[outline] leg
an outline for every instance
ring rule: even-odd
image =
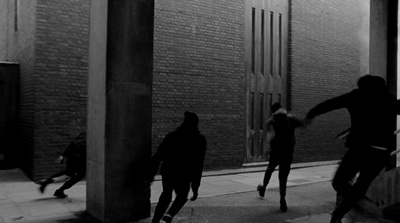
[[[70,188],[81,180],[85,177],[86,172],[85,170],[82,170],[78,171],[73,174],[70,175],[72,175],[70,179],[66,181],[60,189],[63,188],[61,189],[65,190]]]
[[[359,199],[363,197],[367,191],[372,181],[376,178],[387,163],[389,159],[389,152],[366,147],[367,148],[363,148],[364,154],[361,161],[358,162],[360,174],[355,184],[348,189],[348,191],[343,192],[343,199],[342,203],[337,206],[332,215],[331,223],[338,222],[344,215],[350,211],[359,200]]]
[[[290,173],[292,161],[293,161],[293,157],[291,154],[290,156],[283,158],[282,159],[279,166],[279,177],[280,195],[281,197],[285,197],[286,195],[287,181],[289,173]]]
[[[259,193],[260,197],[264,197],[266,189],[266,187],[268,184],[270,180],[272,174],[278,165],[279,163],[279,159],[278,155],[273,155],[271,154],[269,159],[269,163],[264,175],[263,181],[263,185],[258,185],[257,189]]]
[[[162,182],[163,190],[160,196],[159,201],[156,207],[152,221],[152,223],[157,223],[160,221],[169,205],[172,199],[173,185],[173,181],[167,176],[162,176]]]
[[[287,157],[282,158],[282,159],[279,166],[279,179],[280,199],[280,209],[284,212],[288,211],[287,210],[287,206],[285,198],[286,194],[287,182],[288,176],[290,172],[291,166],[291,164],[293,160],[293,156],[291,155],[290,155]]]
[[[190,190],[190,181],[180,181],[182,182],[177,182],[174,188],[176,195],[177,195],[173,203],[168,211],[168,215],[171,217],[171,221],[172,219],[181,209],[185,204],[187,201],[188,194]]]
[[[332,184],[333,187],[338,194],[340,196],[344,197],[351,196],[352,192],[352,186],[350,182],[351,182],[356,175],[360,170],[361,166],[361,162],[360,161],[361,159],[357,153],[358,152],[353,150],[355,149],[349,149],[342,159],[342,160],[335,174]]]
[[[55,191],[54,196],[58,197],[59,198],[64,198],[68,196],[64,194],[64,190],[66,190],[70,188],[84,178],[86,173],[86,163],[77,163],[73,170],[72,168],[71,168],[67,170],[70,177],[59,189]]]
[[[264,175],[263,183],[263,187],[266,187],[268,184],[270,180],[272,174],[276,168],[279,164],[279,156],[277,155],[271,155],[269,161],[269,163]]]
[[[372,148],[366,148],[364,155],[364,159],[362,163],[359,176],[355,184],[353,185],[352,190],[349,196],[345,197],[342,204],[337,208],[338,216],[343,216],[352,209],[357,202],[363,197],[364,197],[369,187],[372,182],[380,173],[384,168],[389,160],[389,152],[377,150]]]
[[[63,170],[63,171],[57,173],[53,175],[47,179],[45,181],[41,182],[40,183],[39,191],[42,193],[44,193],[44,191],[48,184],[50,184],[54,182],[54,178],[56,178],[67,174],[67,170]]]
[[[358,171],[359,172],[361,164],[360,163],[360,157],[356,153],[355,149],[349,149],[343,157],[339,166],[335,174],[332,184],[333,187],[337,193],[337,198],[341,198],[339,203],[339,199],[337,201],[335,209],[332,213],[331,223],[336,223],[341,222],[341,220],[347,211],[343,210],[347,209],[348,203],[345,201],[352,195],[353,188],[350,182],[356,175]]]

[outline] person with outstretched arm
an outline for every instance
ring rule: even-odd
[[[343,199],[336,207],[331,216],[331,223],[340,223],[345,214],[349,212],[360,199],[364,197],[371,183],[379,174],[389,161],[390,154],[394,149],[391,143],[395,137],[394,133],[396,125],[396,118],[400,113],[400,102],[393,96],[389,94],[385,81],[382,77],[369,75],[360,77],[357,83],[358,88],[352,91],[325,101],[317,105],[309,111],[306,117],[306,121],[309,125],[316,117],[328,112],[339,109],[347,109],[350,115],[351,128],[346,139],[345,146],[349,148],[343,157],[332,182],[332,186]],[[354,184],[349,183],[355,177],[358,172],[359,176]]]

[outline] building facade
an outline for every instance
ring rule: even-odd
[[[153,110],[153,152],[167,133],[175,129],[180,123],[186,110],[196,112],[200,118],[200,130],[206,136],[208,143],[205,165],[206,169],[236,168],[268,160],[262,125],[269,115],[269,106],[278,100],[300,118],[316,103],[354,88],[358,77],[368,72],[369,1],[357,0],[322,1],[280,0],[243,0],[197,1],[155,0],[154,35]],[[20,66],[20,109],[19,114],[20,144],[18,148],[23,159],[19,164],[31,178],[38,179],[58,169],[53,161],[79,132],[86,128],[86,115],[88,35],[90,0],[7,0],[0,3],[1,30],[0,39],[0,60],[18,62]],[[336,160],[344,153],[343,142],[333,139],[336,134],[349,127],[347,111],[338,111],[319,117],[309,129],[297,131],[298,139],[294,162],[306,162]]]

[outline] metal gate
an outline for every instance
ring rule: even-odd
[[[287,79],[288,57],[288,0],[246,0],[245,25],[245,73],[247,82],[246,97],[247,95],[246,112],[246,146],[245,163],[266,161],[268,158],[265,152],[268,146],[265,139],[266,135],[264,128],[265,121],[270,115],[270,107],[275,102],[281,102],[285,108],[287,104]]]

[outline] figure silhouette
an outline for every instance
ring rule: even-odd
[[[187,201],[188,194],[191,187],[193,194],[191,201],[197,200],[198,194],[198,190],[200,185],[206,148],[206,140],[204,136],[199,133],[198,126],[199,120],[197,114],[190,112],[184,112],[184,122],[174,131],[166,135],[152,159],[152,180],[160,167],[160,173],[162,177],[162,184],[163,190],[156,207],[152,222],[157,223],[162,219],[165,222],[171,222],[173,217],[177,214]],[[172,199],[173,190],[177,196],[166,214],[164,215]]]
[[[280,208],[283,212],[287,211],[286,195],[287,181],[293,159],[293,153],[295,145],[295,128],[303,126],[303,122],[301,120],[290,114],[283,108],[282,108],[280,103],[274,103],[271,107],[272,116],[266,121],[267,136],[267,140],[270,144],[269,163],[264,175],[263,185],[258,185],[257,189],[261,197],[264,197],[266,189],[272,174],[279,164],[279,178],[280,200]]]
[[[325,101],[317,105],[309,111],[306,117],[309,124],[317,116],[338,109],[346,108],[350,114],[351,124],[351,128],[347,137],[345,146],[349,148],[343,157],[332,182],[332,186],[343,200],[336,207],[332,214],[331,223],[336,223],[340,222],[344,215],[351,210],[354,205],[365,195],[371,183],[388,163],[390,154],[394,149],[391,144],[396,136],[392,133],[395,131],[396,115],[400,114],[400,102],[393,96],[389,94],[384,79],[378,76],[366,75],[358,79],[358,88],[350,92]],[[358,172],[359,176],[353,185],[350,183]]]
[[[66,169],[60,172],[53,175],[47,179],[39,183],[40,184],[39,191],[44,194],[45,189],[49,184],[54,182],[61,178],[69,178],[59,189],[55,191],[54,196],[61,198],[66,198],[67,196],[63,191],[70,188],[78,182],[85,177],[86,171],[86,132],[81,132],[70,144],[63,153],[55,162],[62,164],[65,159],[67,159]]]

